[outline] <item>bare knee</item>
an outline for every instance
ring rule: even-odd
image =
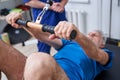
[[[29,65],[34,64],[40,67],[41,66],[42,68],[42,65],[46,65],[46,66],[50,64],[55,62],[53,58],[53,57],[50,56],[50,55],[40,52],[38,53],[34,53],[30,55],[27,59],[26,64],[30,64],[29,63],[31,64]]]
[[[27,60],[26,63],[24,75],[26,79],[27,78],[26,80],[28,79],[28,78],[32,80],[34,78],[35,79],[36,78],[36,80],[39,79],[45,80],[44,79],[46,78],[45,75],[47,75],[47,78],[46,80],[49,78],[51,78],[51,76],[53,72],[54,66],[53,66],[55,63],[54,59],[49,55],[48,54],[40,53],[35,53],[31,55],[30,55]],[[36,75],[37,77],[35,77]]]

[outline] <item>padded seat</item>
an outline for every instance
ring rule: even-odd
[[[112,68],[106,71],[104,71],[95,78],[95,80],[120,80],[120,47],[115,46],[113,45],[107,44],[106,47],[107,48],[113,52],[114,54],[113,63]]]

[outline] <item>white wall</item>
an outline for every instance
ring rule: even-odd
[[[120,41],[120,5],[118,5],[118,1],[120,1],[120,0],[112,0],[112,15],[111,28],[111,37],[117,39],[119,39]]]
[[[116,39],[120,39],[120,29],[119,31],[120,25],[120,4],[118,7],[118,0],[69,0],[69,3],[67,4],[66,9],[79,10],[86,13],[86,25],[84,26],[82,25],[78,27],[83,27],[79,29],[85,28],[87,30],[82,33],[86,33],[94,29],[97,29],[102,30],[106,37],[114,38]],[[111,10],[112,8],[112,12],[111,14]]]
[[[68,4],[66,5],[66,9],[79,10],[86,13],[86,26],[83,27],[86,27],[86,32],[83,33],[86,33],[94,29],[98,29],[101,30],[102,28],[102,23],[101,25],[102,21],[102,17],[101,19],[102,14],[102,10],[101,5],[102,1],[101,3],[102,0],[70,0]]]
[[[106,36],[106,37],[110,37],[110,29],[111,28],[110,25],[111,27],[110,23],[111,25],[110,21],[111,23],[110,19],[110,15],[111,17],[110,12],[110,7],[111,7],[110,3],[111,5],[110,0],[102,0],[102,30]]]

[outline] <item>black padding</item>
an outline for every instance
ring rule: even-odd
[[[115,46],[113,45],[107,44],[106,47],[113,52],[114,52],[113,64],[112,68],[106,71],[104,71],[99,75],[97,76],[95,80],[120,80],[120,47]]]
[[[26,20],[17,19],[16,22],[16,23],[20,25],[27,26],[27,22],[30,22]]]
[[[26,41],[27,40],[31,38],[29,37],[31,37],[29,33],[27,32],[22,28],[18,28],[18,29],[11,27],[12,26],[8,24],[3,31],[3,32],[7,32],[9,36],[11,44],[14,44]]]
[[[50,34],[54,34],[54,26],[43,25],[42,30],[42,31],[52,33]]]

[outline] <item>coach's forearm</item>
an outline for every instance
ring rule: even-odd
[[[40,1],[34,0],[32,0],[26,3],[25,4],[25,5],[35,8],[43,8],[45,5],[46,4]]]

